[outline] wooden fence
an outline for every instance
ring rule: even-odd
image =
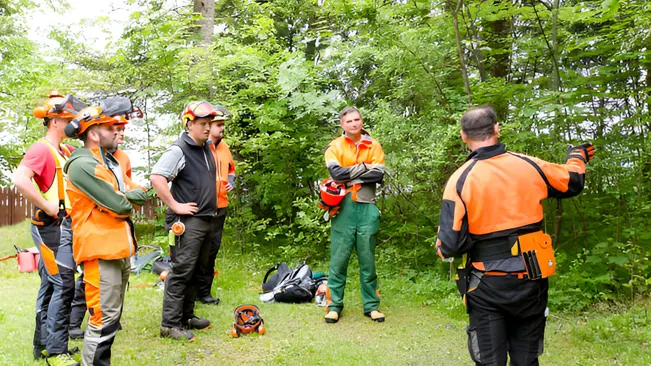
[[[31,217],[33,208],[33,204],[27,201],[19,191],[14,187],[0,187],[0,227],[17,224]],[[155,198],[149,200],[136,212],[137,216],[143,217],[147,219],[154,219],[156,216],[156,208],[162,206],[161,201]]]

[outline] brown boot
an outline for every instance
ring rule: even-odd
[[[339,313],[338,313],[335,311],[329,311],[325,316],[325,322],[328,323],[334,323],[338,322],[339,318]]]
[[[369,313],[365,313],[365,316],[370,317],[373,321],[380,322],[384,322],[385,318],[385,315],[377,310],[374,310]]]

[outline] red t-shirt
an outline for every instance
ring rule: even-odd
[[[38,141],[30,146],[30,147],[25,154],[20,164],[28,168],[34,172],[34,180],[42,192],[46,192],[52,185],[55,178],[56,164],[54,158],[50,149],[44,141]],[[74,147],[70,145],[65,145],[71,153],[74,151]],[[64,151],[58,151],[65,157]]]

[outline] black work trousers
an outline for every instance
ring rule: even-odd
[[[227,212],[227,208],[219,208],[215,220],[215,230],[213,236],[213,244],[210,248],[208,262],[205,273],[204,270],[197,274],[198,283],[196,292],[199,299],[206,298],[211,296],[211,290],[214,278],[214,269],[215,261],[221,245],[223,230]]]
[[[484,366],[491,365],[501,366],[507,364],[507,352],[512,366],[538,365],[538,357],[543,353],[544,345],[544,331],[546,323],[546,311],[548,299],[548,279],[543,279],[534,281],[511,276],[506,277],[498,276],[483,275],[479,272],[472,271],[470,283],[480,278],[479,284],[468,292],[466,296],[470,324],[467,328],[468,338],[468,346],[471,357],[475,364]]]
[[[75,292],[72,304],[70,319],[70,328],[80,328],[84,319],[87,310],[85,294],[85,286],[84,282],[83,271],[78,277],[75,283]]]
[[[216,217],[205,217],[181,216],[181,222],[186,226],[183,234],[176,237],[175,253],[172,257],[172,269],[166,280],[163,302],[161,326],[166,327],[174,327],[181,328],[183,323],[194,316],[194,305],[196,298],[196,286],[198,282],[198,274],[206,272],[209,265],[209,254],[214,241],[213,235],[215,231],[217,221]],[[167,215],[165,224],[168,228],[179,219],[177,215]]]

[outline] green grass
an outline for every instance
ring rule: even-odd
[[[197,305],[196,314],[212,320],[212,329],[196,332],[197,339],[194,343],[176,342],[158,337],[161,310],[162,292],[150,287],[136,288],[135,284],[152,283],[157,279],[152,275],[132,276],[123,316],[123,330],[119,332],[113,344],[113,365],[199,365],[266,364],[309,365],[470,365],[465,336],[466,315],[452,285],[442,280],[423,275],[409,281],[406,276],[384,277],[391,269],[379,266],[382,296],[382,309],[387,315],[386,323],[374,323],[363,316],[358,281],[358,271],[355,261],[351,263],[345,310],[339,323],[332,325],[323,322],[324,309],[312,304],[261,304],[258,298],[258,285],[272,260],[253,256],[244,258],[226,242],[217,262],[220,274],[216,281],[217,295],[223,300],[219,306]],[[552,314],[547,325],[545,351],[540,362],[545,365],[651,365],[651,328],[647,314],[651,306],[651,302],[646,300],[627,307],[596,307],[582,314]],[[31,346],[34,322],[34,305],[39,279],[37,273],[23,274],[17,272],[15,259],[0,263],[0,365],[37,365],[45,363],[31,360]],[[265,321],[268,333],[261,337],[255,334],[235,339],[229,333],[235,306],[246,303],[258,304]],[[27,223],[0,229],[0,256],[12,254],[14,242],[23,247],[31,246]],[[326,264],[316,264],[314,271],[324,271]],[[81,346],[81,341],[72,341],[70,346]]]

